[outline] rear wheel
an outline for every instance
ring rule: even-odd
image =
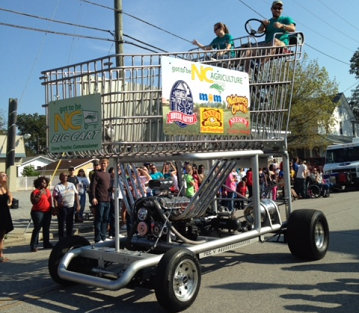
[[[197,297],[200,288],[201,280],[201,275],[199,262],[194,253],[187,249],[179,248],[173,248],[165,253],[158,265],[156,270],[155,291],[158,302],[166,309],[172,312],[177,312],[182,311],[190,307]]]
[[[295,256],[301,259],[312,260],[318,260],[323,258],[326,254],[329,243],[329,229],[326,217],[321,211],[308,209],[294,210],[289,216],[286,237],[290,251]]]
[[[89,241],[83,237],[79,236],[73,236],[69,237],[66,237],[55,245],[50,255],[48,263],[48,267],[50,275],[54,281],[61,285],[67,286],[77,284],[71,281],[65,280],[61,278],[58,273],[58,267],[61,260],[64,255],[69,251],[73,249],[81,247],[90,245]],[[90,274],[93,267],[97,267],[98,263],[97,260],[80,257],[72,259],[67,270],[86,274]]]

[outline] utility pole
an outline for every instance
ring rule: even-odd
[[[115,49],[117,57],[116,58],[116,67],[121,67],[124,65],[123,62],[123,57],[118,55],[124,53],[123,44],[123,23],[122,4],[122,0],[114,0],[114,4],[115,12],[114,10],[115,30]]]
[[[8,125],[7,143],[6,160],[6,173],[8,176],[8,184],[10,191],[15,190],[16,184],[15,180],[16,174],[14,170],[15,168],[15,145],[16,133],[17,111],[17,103],[18,105],[17,99],[9,99]]]

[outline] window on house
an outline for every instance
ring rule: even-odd
[[[352,133],[353,137],[356,137],[355,124],[356,123],[352,122]]]
[[[343,123],[341,122],[339,122],[339,129],[340,135],[343,135]]]

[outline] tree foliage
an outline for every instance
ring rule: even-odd
[[[358,50],[355,52],[350,60],[350,71],[349,69],[350,74],[355,74],[355,78],[358,79],[359,79],[359,47]]]
[[[44,153],[44,149],[46,145],[46,129],[45,131],[46,124],[46,120],[45,115],[40,115],[37,113],[33,114],[21,114],[17,116],[17,122],[16,124],[18,129],[18,133],[21,135],[31,134],[30,138],[25,139],[25,146],[27,155],[36,155]]]
[[[359,119],[359,83],[353,91],[352,89],[352,96],[349,100],[349,104],[352,109],[354,114],[357,119]],[[350,71],[349,69],[350,74],[354,74],[356,79],[359,79],[359,47],[358,50],[355,52],[350,60]]]
[[[291,134],[289,137],[289,145],[290,149],[305,148],[311,149],[316,146],[322,146],[327,145],[324,138],[318,134],[319,127],[328,130],[333,123],[332,116],[333,111],[336,105],[332,100],[334,96],[338,93],[338,85],[335,80],[331,81],[329,77],[328,73],[324,67],[321,68],[316,60],[309,60],[306,54],[302,61],[297,63],[295,71],[295,77],[292,96],[292,104],[289,122],[289,130]]]
[[[353,91],[352,89],[352,96],[349,100],[348,103],[352,110],[354,115],[355,115],[356,119],[359,120],[359,83]]]
[[[33,165],[28,165],[30,166],[25,166],[23,169],[22,174],[21,172],[22,176],[30,177],[33,176],[39,176],[40,174],[40,172],[36,171]]]

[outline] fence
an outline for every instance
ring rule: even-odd
[[[33,185],[34,180],[38,177],[37,176],[34,176],[30,177],[17,177],[16,180],[16,190],[18,191],[22,191],[31,190],[34,188]],[[58,182],[58,177],[55,177],[54,181],[52,181],[53,175],[47,175],[44,177],[47,177],[50,181],[50,189],[54,189],[53,188],[59,181]]]

